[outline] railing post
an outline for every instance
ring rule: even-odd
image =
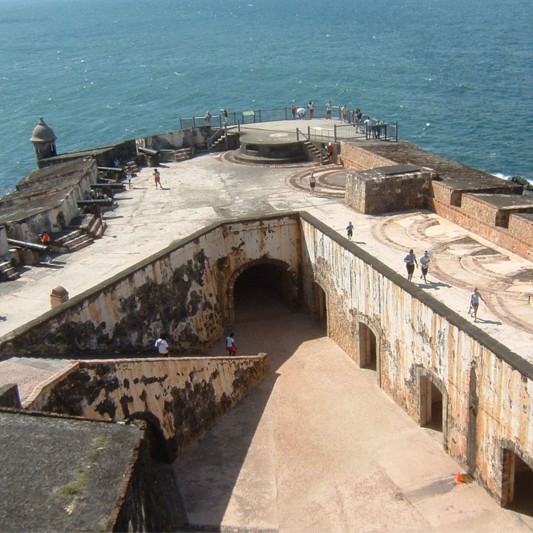
[[[259,118],[259,122],[262,122],[261,111],[261,109],[258,110]],[[254,123],[255,121],[255,112],[254,114]]]
[[[300,129],[296,128],[296,133],[297,141],[299,141],[299,130]]]
[[[334,124],[334,143],[337,143],[337,124]]]
[[[195,125],[195,118],[194,115],[192,118],[193,128],[197,127]]]
[[[396,127],[395,134],[395,141],[398,142],[398,121],[395,122]]]
[[[180,119],[180,130],[183,130],[183,124],[181,116]]]
[[[227,151],[229,148],[229,142],[227,134],[227,123],[225,123],[224,127],[225,143],[225,147]]]
[[[288,116],[287,107],[284,107],[285,119],[286,121],[288,118]]]
[[[311,135],[310,128],[311,130],[310,126],[307,127],[308,131],[308,140],[310,141],[311,139]]]

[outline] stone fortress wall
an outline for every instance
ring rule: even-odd
[[[12,334],[0,344],[1,355],[44,352],[52,357],[62,353],[91,354],[105,349],[127,353],[139,348],[151,349],[156,331],[165,323],[174,343],[186,350],[196,344],[207,347],[221,336],[222,327],[233,324],[233,292],[237,278],[248,268],[271,264],[279,292],[289,306],[304,305],[317,318],[326,318],[328,335],[361,367],[375,366],[377,383],[420,425],[429,422],[435,398],[441,398],[443,447],[465,466],[503,504],[511,497],[507,487],[509,452],[514,453],[533,469],[533,435],[531,431],[531,395],[533,391],[533,366],[374,258],[307,213],[285,213],[258,220],[241,220],[215,225],[172,246],[109,281],[76,298]],[[128,390],[136,376],[140,381],[147,363],[116,362],[79,367],[32,400],[34,406],[52,405],[59,410],[59,402],[49,400],[53,396],[86,415],[109,418],[111,411],[125,415],[123,396],[139,392],[141,401],[132,400],[131,407],[154,415],[167,438],[172,426],[148,389]],[[169,375],[169,366],[154,360],[153,383]],[[178,310],[161,305],[160,295],[174,290],[171,300],[183,302]],[[190,387],[209,385],[209,379],[185,380],[171,395]],[[87,389],[71,386],[83,371]],[[246,383],[253,383],[265,369],[259,365]],[[112,367],[117,373],[113,387],[105,377]],[[90,389],[92,401],[79,399]],[[124,333],[131,327],[133,341]],[[214,375],[211,367],[201,375]]]

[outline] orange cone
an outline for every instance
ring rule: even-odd
[[[463,483],[462,475],[461,475],[460,471],[458,471],[455,477],[455,483],[458,484]]]

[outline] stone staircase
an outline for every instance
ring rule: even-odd
[[[217,152],[224,151],[227,149],[235,149],[238,147],[240,135],[239,132],[232,131],[228,131],[227,135],[222,132],[225,130],[220,130],[222,134],[213,141],[211,145],[209,150],[212,152]]]
[[[15,269],[10,260],[0,260],[0,282],[7,281],[12,281],[18,279],[20,276],[19,272]]]
[[[192,158],[194,154],[194,150],[191,148],[184,148],[180,149],[173,150],[169,149],[163,149],[159,151],[160,155],[160,161],[171,162],[179,162],[187,160]]]
[[[315,161],[316,162],[321,163],[321,154],[319,148],[313,143],[308,140],[307,140],[303,142],[304,149],[308,156],[311,161]]]
[[[53,249],[57,250],[64,253],[71,253],[90,245],[96,239],[102,237],[105,231],[105,224],[100,217],[93,214],[82,214],[75,217],[71,222],[67,229],[61,232],[54,233],[52,237],[53,243]]]

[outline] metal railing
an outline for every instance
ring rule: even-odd
[[[323,142],[337,142],[341,140],[358,140],[365,139],[398,140],[398,123],[388,123],[374,119],[366,114],[360,122],[352,122],[354,116],[350,112],[342,125],[332,124],[332,128],[308,128],[307,139]],[[207,127],[224,129],[235,124],[238,128],[242,125],[256,123],[289,120],[298,120],[299,116],[293,117],[291,107],[283,107],[227,112],[227,118],[221,108],[219,115],[180,118],[180,129]],[[342,119],[341,107],[334,105],[332,115]],[[315,118],[327,118],[325,105],[323,111],[315,112]],[[297,128],[297,134],[303,135],[302,131]]]

